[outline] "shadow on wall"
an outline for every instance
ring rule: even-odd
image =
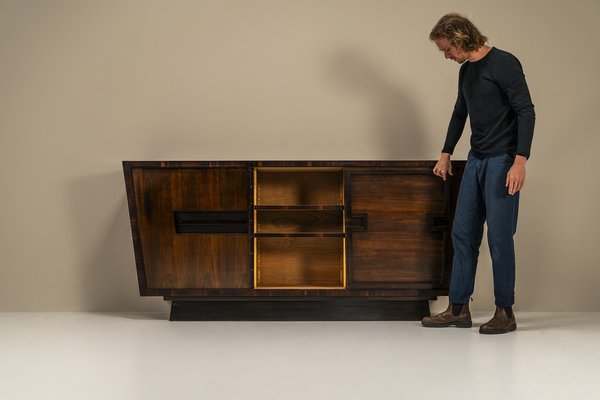
[[[72,230],[79,257],[80,287],[79,309],[85,311],[154,311],[163,312],[167,309],[160,303],[164,303],[162,298],[140,298],[137,279],[135,262],[123,173],[119,171],[75,180],[69,185],[69,192]]]
[[[401,87],[384,73],[383,69],[366,55],[355,49],[346,48],[339,50],[332,55],[328,67],[328,76],[344,91],[353,96],[364,99],[373,107],[373,128],[372,132],[373,140],[378,142],[381,149],[380,153],[382,158],[392,160],[408,160],[423,159],[426,151],[425,140],[425,134],[419,111],[414,102],[406,93],[407,89]]]

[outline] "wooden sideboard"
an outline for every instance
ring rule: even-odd
[[[123,164],[139,287],[141,296],[162,296],[171,302],[171,320],[418,320],[429,314],[429,300],[448,293],[452,260],[451,225],[465,161],[453,161],[453,175],[445,182],[432,174],[433,161],[125,161]]]

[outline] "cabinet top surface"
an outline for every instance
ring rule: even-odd
[[[433,160],[356,160],[352,161],[348,160],[316,160],[312,161],[302,160],[273,160],[263,161],[241,160],[219,161],[208,161],[123,161],[123,167],[171,168],[189,168],[212,167],[433,167],[437,161]],[[452,160],[457,165],[461,165],[467,162],[463,160]]]

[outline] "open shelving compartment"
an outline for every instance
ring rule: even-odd
[[[346,280],[345,239],[345,215],[343,189],[343,172],[341,168],[310,167],[260,167],[254,169],[254,288],[259,289],[344,289]]]

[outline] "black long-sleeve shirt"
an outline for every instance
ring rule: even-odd
[[[535,121],[535,113],[521,64],[516,57],[505,51],[493,47],[483,58],[475,62],[466,61],[460,68],[459,76],[458,95],[449,125],[445,142],[442,152],[452,154],[462,134],[467,116],[469,114],[472,134],[471,139],[471,150],[476,157],[483,158],[506,153],[523,155],[529,159]]]

